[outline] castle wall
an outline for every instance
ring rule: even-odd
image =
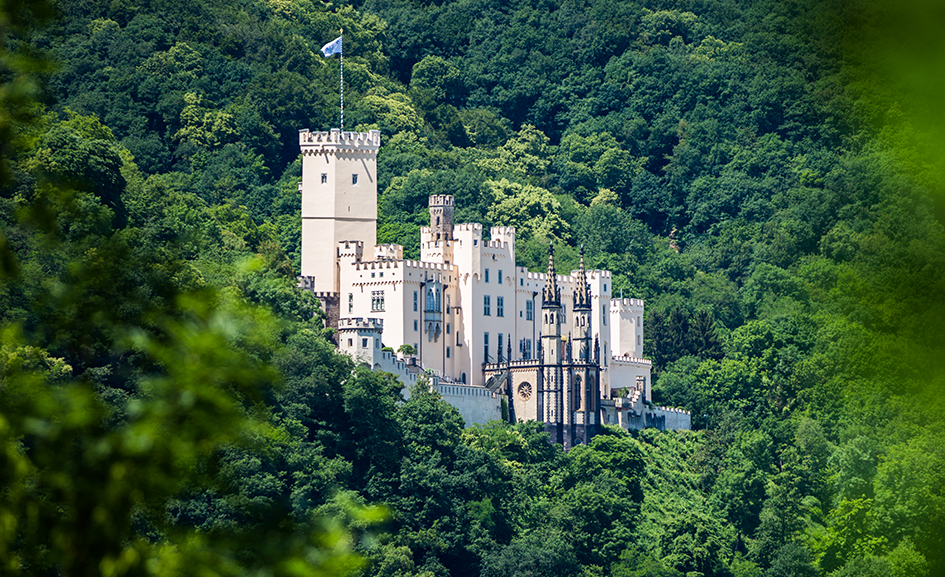
[[[496,420],[501,420],[501,396],[482,387],[441,382],[432,389],[438,392],[445,401],[458,409],[467,427],[474,424],[483,424]]]

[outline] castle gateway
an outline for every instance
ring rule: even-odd
[[[585,270],[582,256],[580,268],[566,276],[556,274],[551,253],[547,273],[534,273],[515,265],[515,228],[493,227],[485,241],[481,223],[453,224],[453,196],[430,196],[430,225],[421,229],[420,260],[404,259],[401,244],[376,245],[377,199],[376,157],[380,146],[380,132],[358,133],[334,129],[328,132],[299,131],[302,156],[302,273],[299,286],[316,294],[337,332],[339,348],[377,370],[391,371],[407,385],[416,381],[418,373],[429,375],[433,387],[461,412],[467,424],[505,418],[511,421],[534,420],[542,422],[553,440],[568,448],[591,439],[605,423],[632,429],[654,426],[663,429],[689,429],[691,416],[685,411],[651,405],[650,361],[642,358],[644,302],[637,299],[611,299],[611,273],[603,270]],[[396,356],[383,348],[398,349],[409,344],[416,354]]]

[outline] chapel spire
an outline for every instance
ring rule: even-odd
[[[554,250],[552,241],[549,246],[549,260],[546,284],[543,293],[543,308],[558,308],[560,305],[560,290],[557,284],[557,280],[554,265]]]
[[[584,258],[584,252],[583,245],[580,246],[580,263],[574,295],[574,301],[573,308],[575,311],[580,310],[590,310],[591,304],[589,285],[587,279]]]

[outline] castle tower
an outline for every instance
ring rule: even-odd
[[[453,231],[454,197],[451,195],[431,195],[429,199],[430,225],[432,236],[432,240],[436,241],[449,240],[453,240]]]
[[[312,132],[306,129],[299,132],[299,140],[302,156],[302,180],[299,187],[302,197],[302,220],[301,273],[305,286],[318,294],[339,293],[338,247],[340,241],[361,241],[367,248],[376,245],[377,211],[377,181],[376,162],[380,141],[380,131],[374,130],[367,133],[343,132],[334,128],[327,132]]]

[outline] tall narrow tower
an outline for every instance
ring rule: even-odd
[[[566,409],[563,393],[564,382],[562,368],[561,325],[562,323],[560,289],[557,284],[557,278],[554,267],[553,245],[551,245],[546,283],[542,295],[542,317],[540,383],[539,409],[545,430],[550,434],[552,442],[563,443],[563,417]]]
[[[573,401],[571,419],[572,426],[565,434],[565,447],[588,441],[600,431],[600,391],[598,350],[592,348],[592,307],[590,290],[587,280],[582,247],[579,267],[573,296],[574,332],[573,346],[578,350],[578,357],[569,368],[568,379],[568,399]]]
[[[433,241],[452,240],[453,230],[453,213],[454,215],[453,195],[431,195],[429,198],[430,226]]]
[[[376,162],[380,141],[380,133],[377,129],[367,133],[343,132],[334,128],[327,132],[312,132],[306,129],[299,132],[299,140],[302,156],[302,180],[299,186],[302,197],[301,210],[302,222],[301,273],[305,286],[317,293],[337,293],[340,289],[337,259],[338,243],[342,241],[362,241],[366,247],[373,247],[376,243],[377,213],[377,179]]]

